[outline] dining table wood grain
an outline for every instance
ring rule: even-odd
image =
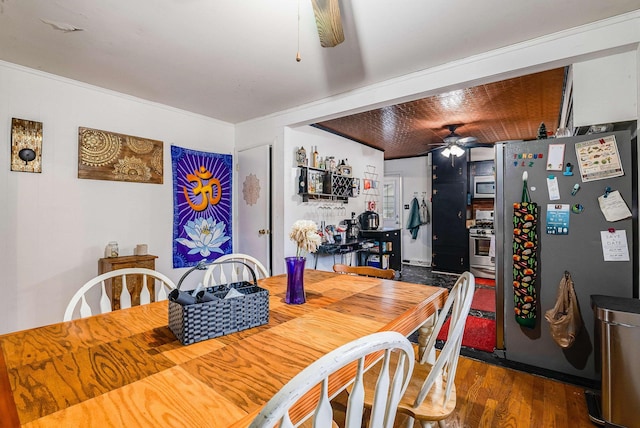
[[[428,317],[444,304],[448,290],[443,288],[397,281],[311,270],[305,270],[306,303],[299,305],[284,304],[286,274],[261,279],[258,284],[269,291],[270,318],[268,324],[185,346],[178,341],[167,326],[168,314],[167,301],[158,302],[86,318],[0,335],[0,427],[246,427],[269,399],[302,369],[326,353],[356,338],[380,331],[391,330],[407,335],[417,330]],[[343,388],[348,379],[335,377],[332,388]]]

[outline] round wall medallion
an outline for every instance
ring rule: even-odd
[[[249,174],[245,179],[243,186],[243,197],[245,201],[249,206],[254,205],[257,201],[259,197],[261,188],[259,181],[254,174]]]
[[[103,166],[111,163],[116,159],[120,152],[121,148],[121,142],[119,137],[95,130],[91,129],[87,129],[82,132],[81,137],[80,158],[82,163],[89,166]]]
[[[114,172],[113,172],[118,180],[127,181],[136,181],[140,182],[145,181],[149,181],[151,177],[151,170],[142,160],[134,157],[125,157],[126,158],[118,160],[118,161],[114,166]]]
[[[127,140],[128,147],[134,152],[138,154],[144,154],[149,153],[153,150],[154,146],[154,142],[141,138],[137,138],[127,137],[126,142]]]

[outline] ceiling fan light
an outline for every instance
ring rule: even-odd
[[[465,150],[464,150],[460,147],[457,145],[453,145],[450,150],[451,154],[457,156],[455,157],[460,157],[465,154]]]
[[[442,151],[442,155],[446,157],[450,157],[451,153],[451,149],[448,147],[447,147]]]

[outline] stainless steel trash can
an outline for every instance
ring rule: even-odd
[[[605,422],[629,428],[640,428],[640,365],[637,360],[640,353],[640,300],[636,299],[601,295],[592,295],[591,299],[596,321],[596,334],[599,339],[599,345],[602,375],[601,388],[601,404],[602,418]]]

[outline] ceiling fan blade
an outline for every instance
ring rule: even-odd
[[[492,148],[496,146],[492,143],[484,143],[476,142],[474,143],[470,143],[466,145],[466,147],[471,148],[481,148],[483,147],[488,148]]]
[[[455,144],[459,144],[463,145],[476,143],[478,141],[477,138],[473,137],[465,137],[458,139]]]
[[[339,0],[311,0],[313,8],[320,41],[322,47],[334,47],[344,41],[344,34],[341,19]]]

